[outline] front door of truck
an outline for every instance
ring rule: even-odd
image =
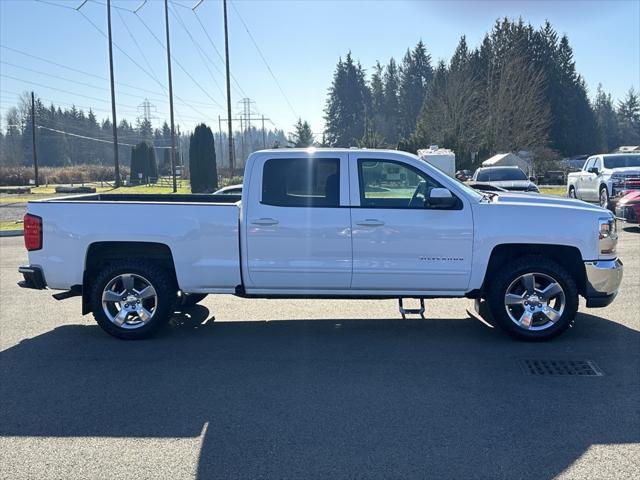
[[[350,161],[352,214],[353,255],[352,290],[418,291],[427,293],[431,291],[463,291],[467,288],[471,273],[473,238],[473,221],[471,207],[467,200],[460,198],[457,207],[446,210],[426,207],[424,199],[431,189],[443,186],[428,174],[417,158],[412,164],[411,159],[396,160],[377,158],[375,152],[351,153]]]
[[[249,278],[245,278],[245,283],[253,290],[266,290],[273,289],[294,291],[344,289],[348,288],[351,280],[352,260],[349,201],[348,158],[346,154],[329,154],[292,152],[287,154],[279,153],[277,157],[259,159],[254,166],[251,183],[253,200],[244,204],[245,211],[247,266]]]

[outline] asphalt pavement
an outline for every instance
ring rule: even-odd
[[[81,316],[79,298],[56,302],[48,292],[18,289],[17,266],[26,260],[21,238],[0,238],[0,478],[13,479],[161,478],[165,479],[278,478],[591,479],[638,478],[640,460],[640,228],[623,229],[618,250],[626,268],[620,296],[606,309],[585,309],[583,301],[574,327],[554,341],[538,344],[518,342],[467,315],[468,299],[427,301],[427,320],[401,320],[394,301],[246,300],[228,296],[209,296],[201,305],[177,314],[171,325],[150,341],[127,342],[108,337],[89,316]],[[522,373],[521,360],[591,360],[603,371],[603,376],[533,376]]]

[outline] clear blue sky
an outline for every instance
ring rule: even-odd
[[[600,1],[308,1],[230,0],[229,12],[232,73],[237,81],[232,91],[234,114],[240,110],[238,102],[245,94],[256,102],[254,108],[288,133],[298,114],[310,122],[315,133],[322,131],[325,100],[337,59],[350,50],[369,72],[377,59],[384,63],[393,55],[397,60],[421,38],[425,43],[434,60],[449,59],[461,35],[466,35],[470,46],[476,46],[498,17],[522,18],[537,27],[548,18],[559,33],[569,35],[578,71],[585,77],[591,95],[599,82],[617,99],[622,98],[629,87],[640,85],[640,0]],[[90,77],[0,47],[0,108],[2,115],[17,100],[17,93],[32,89],[45,100],[65,105],[92,106],[100,119],[110,116],[107,41],[88,19],[106,33],[106,0],[89,0],[79,13],[74,10],[83,0],[46,0],[66,8],[32,0],[0,0],[0,44],[100,77]],[[198,50],[174,14],[170,16],[172,55],[206,91],[202,91],[174,61],[174,93],[190,106],[176,99],[176,122],[189,129],[201,118],[217,127],[218,115],[225,115],[224,66],[198,22],[199,18],[216,48],[224,55],[222,1],[205,0],[195,15],[190,9],[198,0],[171,0],[171,8],[203,51]],[[162,86],[152,79],[119,50],[115,49],[116,80],[128,85],[117,85],[118,116],[135,121],[138,106],[147,96],[157,109],[155,124],[168,118],[168,103],[163,89],[167,84],[165,51],[145,28],[142,20],[164,44],[164,13],[162,0],[148,0],[137,16],[131,13],[143,0],[112,0],[114,41],[140,66],[151,70]],[[255,39],[291,104],[291,108],[254,47],[241,18]],[[135,90],[136,85],[154,93]],[[135,37],[134,43],[125,25]]]

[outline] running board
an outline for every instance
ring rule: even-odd
[[[62,292],[55,294],[52,295],[53,298],[59,301],[78,296],[82,296],[82,292],[74,289],[71,290]]]
[[[403,298],[399,298],[399,311],[403,319],[406,319],[406,315],[420,315],[421,319],[425,319],[424,313],[425,311],[424,298],[419,298],[420,304],[420,308],[404,308],[403,302]]]

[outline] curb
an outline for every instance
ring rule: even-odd
[[[20,230],[4,230],[0,231],[0,237],[8,237],[23,236],[23,231],[22,229]]]

